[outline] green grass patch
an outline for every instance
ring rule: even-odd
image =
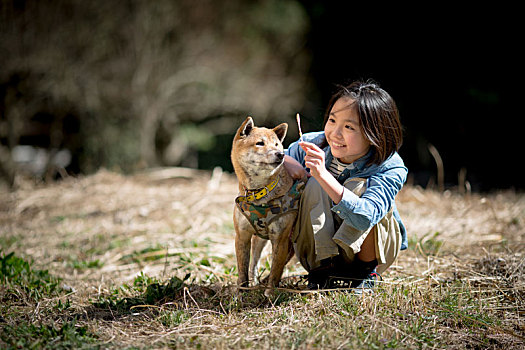
[[[160,313],[158,318],[162,325],[166,327],[175,327],[188,320],[191,316],[191,314],[184,310],[167,310]]]
[[[13,326],[7,325],[3,327],[0,333],[0,338],[5,344],[5,349],[93,349],[96,338],[88,332],[87,328],[77,326],[75,322],[71,321],[60,325],[50,325],[22,323]]]
[[[139,251],[136,251],[130,254],[123,256],[120,260],[126,263],[135,263],[156,261],[170,256],[179,255],[177,254],[166,254],[166,247],[160,245],[156,245],[156,246],[143,249]]]
[[[426,257],[429,256],[437,256],[441,250],[444,243],[444,241],[437,238],[441,235],[440,232],[435,232],[433,233],[428,233],[419,238],[415,236],[410,236],[408,243],[408,247]]]
[[[73,260],[68,263],[68,266],[81,271],[89,269],[93,269],[100,268],[104,265],[99,259],[95,259],[95,260],[88,261],[82,260]]]
[[[7,286],[7,294],[13,294],[20,297],[20,291],[29,298],[37,301],[44,297],[56,295],[62,290],[59,286],[61,279],[52,275],[46,270],[39,270],[32,267],[32,263],[16,256],[13,252],[6,255],[0,251],[0,279],[1,283]]]
[[[99,297],[97,301],[93,302],[94,306],[99,308],[115,310],[119,312],[128,312],[133,308],[141,306],[145,306],[160,305],[170,300],[173,300],[180,296],[182,290],[185,286],[185,281],[191,276],[188,274],[182,279],[175,277],[170,278],[167,283],[162,283],[141,273],[142,274],[136,277],[132,286],[124,285],[119,288],[114,289],[110,296]],[[139,295],[129,296],[122,296],[122,294],[136,294],[140,293]]]
[[[17,242],[20,240],[19,237],[15,236],[16,235],[12,235],[10,236],[0,236],[0,252],[3,248],[3,250],[7,250]]]

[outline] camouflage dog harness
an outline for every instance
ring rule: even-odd
[[[307,181],[307,177],[295,181],[288,192],[284,195],[274,199],[264,204],[256,205],[252,202],[254,197],[258,199],[262,198],[270,192],[266,187],[264,196],[257,196],[257,194],[248,196],[238,196],[235,200],[236,204],[255,230],[256,235],[264,239],[269,239],[269,235],[268,228],[271,223],[283,215],[288,213],[297,212],[301,195],[304,190]],[[275,187],[276,182],[272,188]]]

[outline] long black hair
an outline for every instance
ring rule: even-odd
[[[355,109],[359,117],[360,125],[366,138],[370,143],[375,152],[369,161],[369,164],[380,164],[401,148],[403,135],[397,106],[391,96],[376,83],[370,80],[365,82],[361,81],[356,81],[346,86],[338,86],[337,90],[331,97],[324,116],[323,127],[325,126],[328,120],[332,109],[335,103],[341,98],[348,98],[352,100],[349,107]]]

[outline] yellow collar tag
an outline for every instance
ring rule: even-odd
[[[264,187],[264,188],[257,192],[253,191],[246,190],[247,194],[251,192],[251,194],[244,196],[240,196],[236,199],[239,201],[246,201],[250,202],[261,199],[262,198],[266,196],[275,188],[279,181],[279,178],[275,179],[277,180],[272,181],[269,185]]]

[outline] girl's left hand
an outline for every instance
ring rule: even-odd
[[[325,162],[325,152],[316,145],[312,143],[308,142],[300,142],[299,144],[306,153],[305,160],[305,166],[310,169],[311,174],[316,178],[324,171],[326,171]]]
[[[311,176],[303,167],[298,161],[291,157],[287,155],[285,155],[284,160],[284,166],[286,170],[291,177],[296,180],[300,179],[306,176],[307,177]]]

